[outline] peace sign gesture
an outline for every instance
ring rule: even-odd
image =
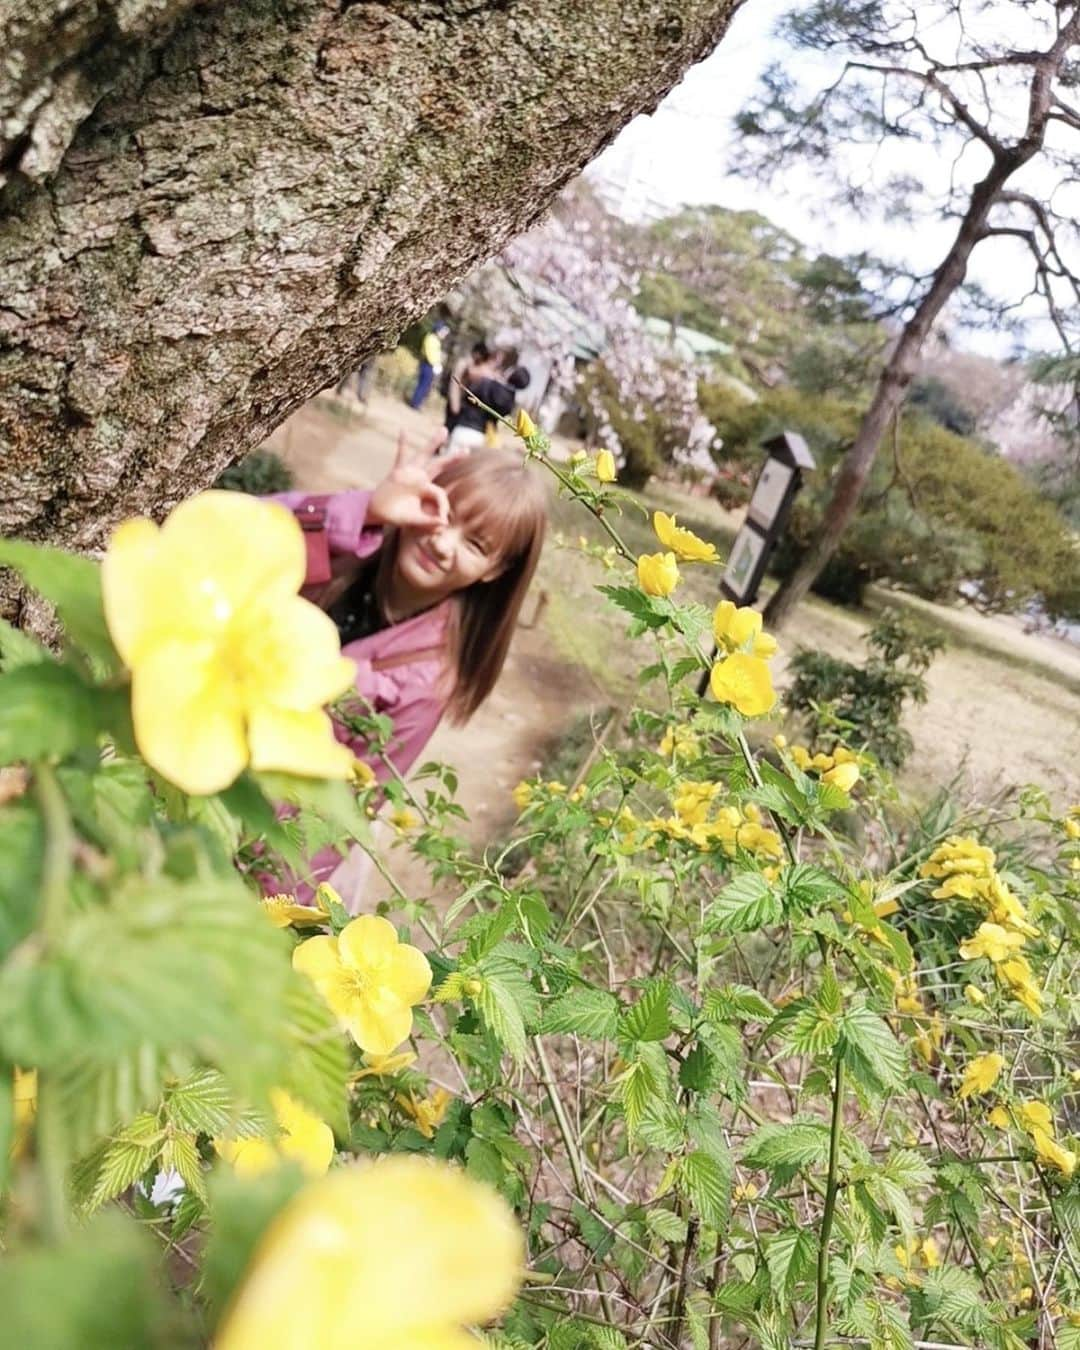
[[[446,440],[447,432],[445,427],[439,429],[426,446],[418,450],[410,450],[404,432],[399,433],[394,465],[390,472],[373,491],[368,510],[369,519],[378,524],[435,530],[449,519],[449,502],[446,492],[432,480],[432,473],[446,465],[446,458],[435,464],[434,457]]]

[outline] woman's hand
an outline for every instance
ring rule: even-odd
[[[374,489],[369,503],[368,516],[374,524],[435,529],[447,522],[449,515],[449,502],[446,492],[431,479],[432,471],[446,466],[446,459],[433,463],[434,456],[446,440],[447,432],[443,426],[424,448],[418,451],[411,451],[407,445],[404,432],[399,432],[397,452],[392,470]]]

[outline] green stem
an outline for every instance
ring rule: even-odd
[[[825,1201],[820,1232],[817,1274],[817,1299],[814,1350],[823,1350],[827,1329],[828,1277],[829,1244],[833,1222],[838,1188],[838,1162],[844,1088],[844,1073],[843,1058],[837,1058],[833,1095],[829,1159]]]
[[[34,765],[34,789],[45,827],[45,843],[41,887],[41,928],[47,944],[53,942],[61,931],[67,907],[72,855],[75,838],[65,800],[53,768],[43,761]]]

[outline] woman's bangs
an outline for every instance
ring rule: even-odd
[[[444,484],[455,516],[469,531],[477,534],[504,560],[512,559],[528,551],[537,528],[534,493],[520,490],[527,485],[519,482],[516,492],[511,479],[523,477],[522,471],[515,466],[513,474],[500,473],[488,474],[478,472],[456,475],[449,473]]]

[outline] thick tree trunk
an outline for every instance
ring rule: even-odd
[[[715,47],[738,0],[111,0],[8,0],[0,14],[0,407],[0,532],[93,548],[117,519],[134,512],[161,512],[259,442],[296,406],[395,338],[461,275],[534,220],[556,192],[637,112],[654,106],[688,66]]]

